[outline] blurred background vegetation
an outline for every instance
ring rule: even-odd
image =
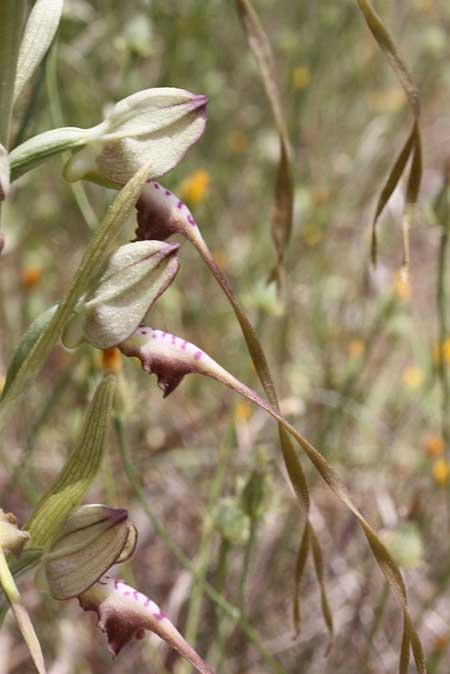
[[[295,178],[295,225],[286,260],[286,285],[280,297],[266,280],[275,260],[269,222],[279,145],[268,105],[233,2],[194,0],[145,1],[67,0],[57,41],[15,116],[15,142],[57,125],[90,126],[98,122],[106,106],[138,90],[154,86],[174,86],[210,96],[207,132],[182,163],[161,181],[189,204],[209,244],[247,310],[274,367],[284,413],[335,464],[365,515],[374,523],[405,573],[413,616],[421,633],[431,674],[448,673],[450,626],[449,580],[450,486],[447,370],[450,366],[450,333],[446,334],[445,236],[449,222],[443,199],[449,160],[450,6],[442,0],[379,0],[376,5],[422,90],[424,173],[417,219],[411,233],[411,279],[400,275],[403,187],[396,190],[380,223],[380,261],[375,272],[369,262],[370,221],[380,189],[409,130],[411,114],[404,95],[353,0],[310,2],[258,0],[254,3],[273,45],[294,156]],[[190,377],[164,402],[155,384],[134,362],[121,362],[121,405],[125,415],[125,443],[148,506],[196,568],[234,605],[241,605],[263,644],[278,658],[286,672],[312,674],[396,671],[402,618],[354,521],[305,462],[313,500],[312,520],[323,545],[328,592],[335,620],[336,642],[328,659],[317,586],[309,566],[302,584],[303,630],[294,639],[291,615],[295,560],[303,522],[281,464],[275,425],[263,414],[210,381]],[[16,344],[33,317],[60,298],[112,193],[91,184],[76,193],[62,178],[60,156],[22,177],[4,213],[6,245],[0,264],[0,375],[4,375]],[[39,382],[21,404],[1,449],[0,482],[1,505],[24,521],[61,466],[76,437],[88,400],[105,367],[105,356],[88,346],[74,353],[56,348]],[[140,532],[139,549],[124,574],[161,606],[211,664],[226,673],[270,671],[241,631],[203,594],[192,589],[191,576],[158,535],[124,471],[115,434],[110,433],[110,458],[88,500],[127,507]],[[113,664],[92,615],[82,615],[74,601],[60,604],[35,591],[30,577],[21,584],[52,674],[120,674],[187,671],[159,642],[133,644]],[[258,388],[235,317],[194,251],[183,244],[178,278],[153,311],[152,324],[198,344],[244,381]],[[26,649],[11,623],[0,635],[0,673],[25,674],[31,670]],[[135,223],[131,222],[125,238],[131,239]]]

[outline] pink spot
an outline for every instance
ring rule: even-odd
[[[179,209],[182,209],[184,205],[183,202],[179,201],[177,205],[178,210]]]
[[[147,597],[145,600],[144,605],[144,607],[147,607],[150,603],[151,600]]]
[[[173,335],[171,337],[171,343],[174,345],[176,345],[176,337],[177,336]]]
[[[156,331],[153,331],[152,336],[153,339],[156,339],[157,338],[157,334]]]
[[[144,335],[148,333],[148,330],[144,328],[142,330],[142,334],[144,334]]]
[[[165,191],[165,195],[168,196],[170,196],[171,192],[170,191],[166,189]]]
[[[114,581],[114,588],[117,590],[119,586],[119,582],[116,578]]]
[[[194,354],[194,358],[197,360],[199,360],[202,356],[202,352],[199,350]]]
[[[124,597],[127,597],[131,595],[132,593],[129,591],[124,591],[123,594]]]
[[[158,620],[162,620],[166,618],[166,614],[161,610],[159,610],[159,612],[154,614],[154,617]]]
[[[181,347],[183,349],[181,350],[186,350],[187,345],[187,341],[185,339]]]
[[[167,333],[163,332],[159,333],[161,334],[161,338],[164,339]]]
[[[155,189],[159,189],[160,187],[158,183],[154,182],[153,185]]]
[[[191,214],[189,214],[187,218],[188,223],[194,226],[195,224],[196,226],[196,222],[195,220]]]
[[[136,591],[134,591],[133,594],[134,599],[137,601],[138,601],[138,592]]]

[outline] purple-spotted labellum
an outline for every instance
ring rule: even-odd
[[[87,591],[79,597],[80,606],[87,611],[96,611],[98,618],[98,624],[100,628],[107,636],[109,649],[113,655],[117,656],[124,646],[134,637],[141,639],[145,637],[145,631],[151,631],[165,641],[202,674],[213,674],[211,670],[193,648],[189,645],[160,608],[152,600],[120,580],[105,576],[100,579]]]
[[[145,185],[136,206],[138,213],[137,220],[138,224],[136,235],[138,240],[165,240],[172,235],[177,233],[185,235],[193,228],[197,228],[196,222],[188,207],[174,194],[156,181],[152,180]]]
[[[241,382],[198,347],[188,341],[171,334],[146,326],[140,326],[133,335],[117,347],[127,356],[136,357],[141,361],[144,370],[150,374],[155,374],[158,380],[158,384],[166,397],[175,389],[187,374],[194,373],[205,375],[222,383],[236,392],[259,405],[275,418],[287,425],[287,423],[269,403],[262,398],[254,391]]]

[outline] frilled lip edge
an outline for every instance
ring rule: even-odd
[[[123,551],[125,549],[129,539],[130,533],[129,533],[121,550],[116,557],[114,561],[97,576],[94,581],[85,588],[81,594],[85,593],[93,587],[105,574],[111,567],[118,563],[123,563],[129,560],[135,552],[138,539],[138,532],[136,528],[133,524],[129,523],[128,526],[129,532],[132,528],[134,539],[133,544],[126,556],[122,558]],[[63,601],[73,599],[79,599],[81,605],[80,593],[72,595],[57,600]],[[85,610],[91,610],[90,608]]]

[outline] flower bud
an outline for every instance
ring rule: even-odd
[[[87,611],[96,611],[98,618],[98,624],[101,630],[107,634],[109,649],[115,657],[127,643],[134,637],[142,639],[146,630],[152,631],[176,650],[192,665],[202,674],[212,674],[211,670],[193,648],[189,645],[163,612],[152,600],[121,581],[105,575],[95,583],[89,590],[79,597],[80,606]]]
[[[37,580],[38,584],[44,585],[55,599],[62,600],[79,596],[89,588],[114,564],[123,562],[133,554],[137,539],[137,532],[133,525],[128,522],[128,512],[124,509],[115,509],[100,505],[85,505],[74,510],[60,529],[47,552],[43,556]]]
[[[179,163],[189,149],[202,136],[206,123],[207,96],[193,94],[183,89],[171,88],[153,88],[138,92],[115,104],[101,123],[89,129],[70,127],[53,129],[33,137],[16,147],[10,154],[11,170],[14,179],[53,155],[69,150],[76,152],[65,166],[64,177],[71,182],[86,179],[116,187],[124,184],[141,168],[151,160],[149,178],[157,177],[167,172]]]
[[[0,508],[0,546],[6,554],[13,554],[19,557],[22,551],[24,544],[31,539],[29,532],[20,530],[17,525],[17,521],[15,517],[12,513],[6,513]]]
[[[69,348],[76,346],[84,338],[98,348],[107,349],[117,345],[129,337],[143,320],[153,304],[172,282],[179,268],[177,253],[180,245],[163,243],[158,241],[133,242],[122,246],[106,261],[100,276],[94,286],[84,297],[77,308],[77,312],[66,328],[62,342]]]

